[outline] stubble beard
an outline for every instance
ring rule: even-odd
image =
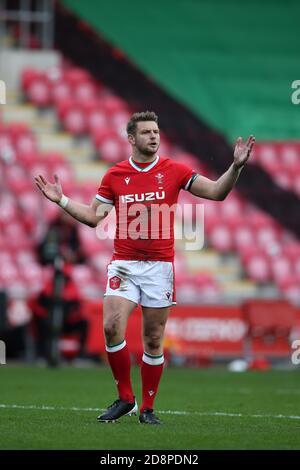
[[[145,156],[149,158],[150,157],[154,157],[156,154],[158,150],[159,145],[158,144],[155,150],[156,151],[151,150],[146,146],[140,146],[136,145],[136,147],[138,151],[140,154]]]

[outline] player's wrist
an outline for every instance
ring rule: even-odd
[[[65,209],[69,201],[69,198],[63,194],[61,197],[62,198],[58,201],[58,205],[63,208]]]
[[[239,171],[242,170],[245,164],[244,163],[242,164],[238,164],[240,163],[233,162],[233,168],[235,171]]]

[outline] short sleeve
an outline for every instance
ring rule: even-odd
[[[114,197],[111,185],[111,173],[108,171],[103,177],[99,188],[96,197],[96,199],[104,203],[114,204]]]
[[[178,177],[180,185],[180,189],[189,190],[193,181],[197,178],[198,174],[197,172],[186,165],[181,163],[176,162],[176,166],[179,177]]]

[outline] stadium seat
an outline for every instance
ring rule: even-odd
[[[240,251],[242,251],[249,246],[251,246],[255,245],[255,237],[252,229],[250,228],[244,222],[244,225],[241,225],[236,228],[233,235],[233,239],[235,247]]]
[[[89,111],[85,110],[87,122],[87,128],[90,133],[95,136],[99,133],[100,134],[101,133],[103,129],[107,129],[108,127],[108,120],[107,116],[102,110],[98,109],[90,109]]]
[[[51,101],[56,105],[60,102],[70,100],[72,97],[72,92],[71,88],[67,83],[63,81],[59,81],[52,86],[51,91]]]
[[[11,138],[13,143],[15,144],[21,136],[26,135],[31,135],[31,131],[26,123],[22,122],[11,122],[6,124],[5,131],[10,137]]]
[[[28,97],[33,104],[38,107],[48,107],[51,102],[51,92],[50,87],[45,77],[42,76],[32,80],[27,89],[27,93]]]
[[[123,160],[124,158],[123,146],[120,143],[116,138],[112,139],[110,138],[106,138],[108,139],[102,141],[100,145],[97,147],[97,151],[101,159],[110,164],[116,163]]]
[[[258,282],[263,283],[267,282],[271,279],[271,274],[269,264],[267,258],[262,254],[255,254],[247,259],[245,262],[245,267],[246,271],[250,278]]]
[[[267,144],[262,145],[256,144],[256,154],[258,162],[267,169],[272,168],[272,166],[278,162],[278,158],[277,153],[272,144],[269,145]]]
[[[33,81],[38,79],[43,75],[42,72],[34,68],[29,67],[24,69],[21,74],[21,83],[23,91],[25,91],[26,92]]]
[[[300,152],[299,146],[298,145],[298,149],[295,144],[291,145],[285,144],[287,145],[283,145],[283,146],[280,153],[281,161],[287,168],[295,167],[299,164]]]
[[[229,229],[229,228],[224,225],[219,225],[212,229],[212,230],[210,234],[210,242],[214,248],[221,252],[228,252],[232,249],[233,245],[232,235]]]
[[[74,85],[73,92],[74,96],[78,102],[79,103],[90,102],[91,100],[95,100],[97,96],[97,90],[95,85],[90,81],[79,82],[75,87]]]
[[[73,67],[69,67],[71,68],[66,69],[63,74],[63,79],[72,87],[80,84],[90,80],[91,78],[88,72],[81,68]]]
[[[14,220],[16,220],[18,216],[18,212],[16,204],[13,198],[6,196],[4,196],[0,201],[1,222],[6,224],[10,223]]]
[[[267,247],[274,243],[277,243],[279,240],[278,231],[277,233],[276,229],[271,226],[269,227],[262,227],[256,230],[256,238],[258,245],[262,247],[262,248]]]
[[[125,102],[120,98],[115,95],[108,95],[102,98],[102,106],[105,111],[109,117],[113,116],[115,113],[127,110],[127,106]]]
[[[274,179],[277,184],[284,189],[288,189],[292,188],[293,184],[293,178],[290,174],[286,173],[277,173],[274,177]]]
[[[79,136],[85,134],[87,130],[86,120],[84,115],[80,107],[76,106],[73,106],[66,110],[62,120],[63,125],[66,130],[72,134],[76,136]]]
[[[281,255],[280,257],[274,257],[276,258],[271,261],[271,269],[275,282],[278,283],[282,282],[287,279],[289,279],[293,276],[292,267],[290,260],[288,258]]]

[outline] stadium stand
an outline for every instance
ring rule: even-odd
[[[32,176],[40,173],[48,176],[59,173],[66,194],[80,201],[89,201],[94,195],[101,177],[110,165],[127,158],[129,149],[125,133],[126,123],[134,107],[105,83],[98,80],[87,70],[61,57],[60,64],[47,68],[37,68],[31,65],[23,69],[20,79],[20,89],[14,90],[16,100],[2,109],[0,128],[0,164],[4,182],[2,188],[0,254],[1,264],[0,281],[11,297],[27,297],[40,291],[43,279],[49,275],[49,271],[38,264],[35,253],[35,246],[41,238],[46,224],[56,216],[57,207],[40,198],[32,186]],[[245,196],[234,190],[223,203],[205,201],[205,247],[200,251],[186,252],[182,241],[177,241],[177,297],[181,304],[238,304],[248,298],[285,298],[295,304],[300,304],[299,282],[300,278],[300,244],[295,235],[278,220],[257,207]],[[257,142],[252,163],[266,171],[272,180],[285,190],[299,195],[300,168],[299,163],[300,148],[298,142],[284,141],[275,142],[266,140]],[[105,285],[105,269],[112,252],[112,240],[99,240],[91,229],[81,226],[80,235],[88,260],[87,265],[74,267],[72,277],[86,300],[97,300],[101,298]],[[217,174],[207,163],[207,155],[200,161],[199,156],[173,142],[163,131],[160,153],[185,163],[211,178],[217,178]],[[209,122],[213,106],[202,102],[201,113]],[[187,193],[181,195],[180,205],[195,204],[195,198]],[[234,112],[234,93],[225,105]],[[235,131],[235,126],[230,124],[230,129],[222,129],[228,135]],[[195,216],[191,212],[190,221],[192,225]],[[223,125],[229,123],[222,116]],[[215,70],[208,67],[209,74]],[[228,81],[235,82],[229,76]]]
[[[234,192],[223,204],[207,201],[205,205],[205,228],[210,246],[223,255],[219,257],[216,270],[204,266],[203,276],[191,274],[182,270],[177,280],[179,289],[189,283],[195,290],[194,301],[200,300],[203,286],[210,286],[212,299],[214,291],[217,299],[221,292],[226,294],[226,280],[222,290],[222,256],[238,252],[247,276],[261,285],[274,282],[282,293],[293,298],[299,275],[298,259],[284,254],[300,250],[298,242],[274,220],[252,206]],[[52,68],[43,72],[30,68],[23,70],[21,82],[24,96],[34,107],[37,114],[44,109],[54,109],[58,121],[54,123],[54,129],[62,129],[77,139],[81,136],[90,139],[93,157],[102,162],[101,173],[110,165],[125,158],[129,148],[124,135],[124,129],[130,110],[126,104],[102,84],[98,85],[88,73],[81,69],[64,64],[60,67]],[[21,208],[34,207],[36,211],[44,212],[40,205],[46,205],[46,218],[52,217],[50,206],[47,202],[41,202],[38,195],[32,192],[30,176],[39,173],[50,175],[56,172],[60,175],[66,193],[70,192],[81,200],[91,197],[96,187],[96,182],[78,185],[75,175],[79,176],[83,163],[68,162],[62,154],[56,152],[40,153],[37,147],[38,136],[25,124],[11,123],[6,126],[2,123],[0,147],[3,155],[9,155],[14,164],[5,168],[7,185],[13,198],[22,192]],[[201,172],[212,176],[204,166],[200,166],[195,156],[185,153],[172,145],[164,136],[162,146],[177,159],[191,165]],[[82,227],[81,233],[90,256],[103,251],[103,243],[92,242],[93,236],[88,228]],[[183,253],[181,266],[189,268],[189,257]],[[188,202],[192,203],[196,200],[188,194],[183,196],[181,204]],[[47,100],[41,97],[39,86],[41,84],[47,90],[43,96],[47,96]],[[59,85],[63,85],[63,96],[58,98],[57,92]],[[105,247],[106,259],[111,246]],[[11,218],[16,217],[13,212],[13,207],[6,209],[12,211]],[[82,123],[92,123],[91,126],[82,127]],[[261,144],[254,156],[260,155]],[[223,277],[228,278],[228,273],[223,273]],[[25,170],[30,172],[26,179]],[[87,169],[91,161],[86,161]],[[202,264],[205,256],[201,254]],[[237,262],[236,269],[241,270]],[[254,287],[253,294],[257,295]]]

